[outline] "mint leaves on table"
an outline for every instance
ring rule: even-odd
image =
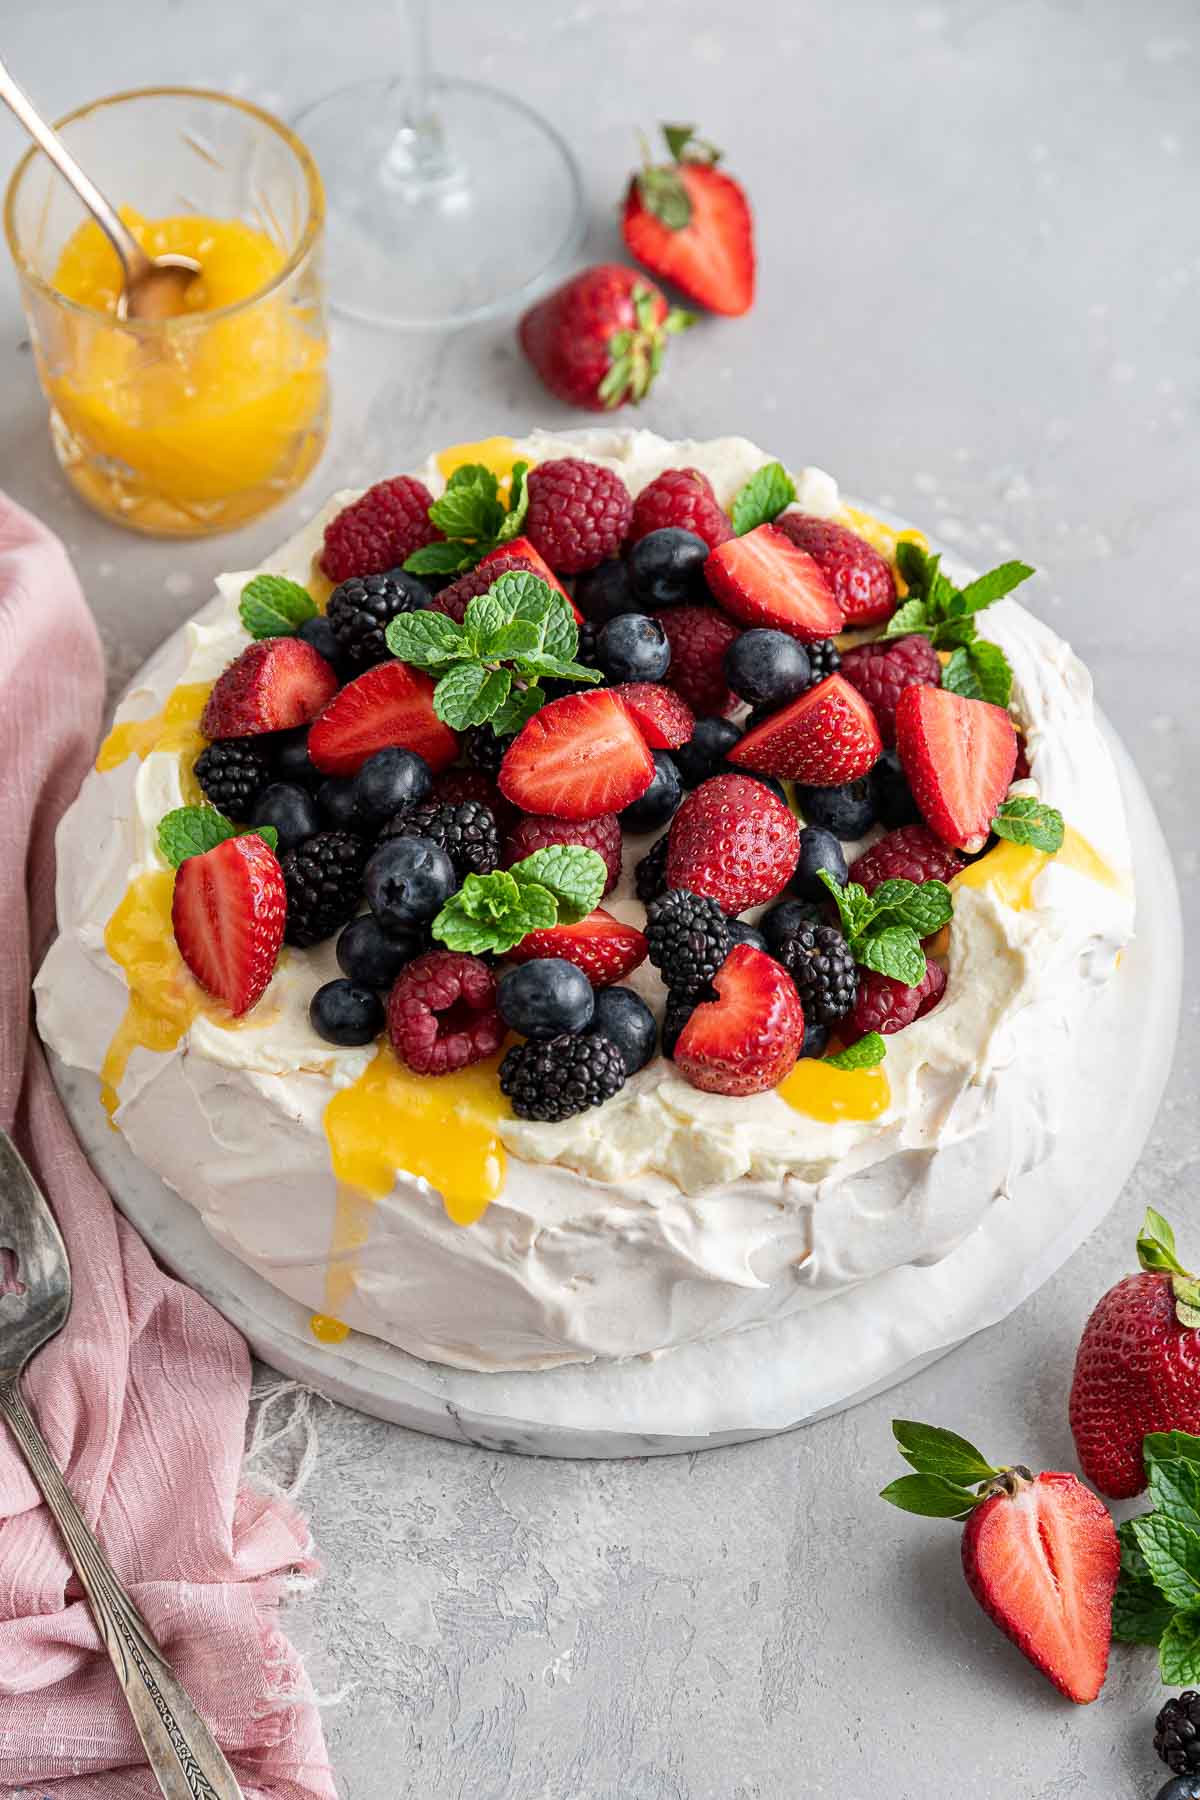
[[[1002,649],[978,635],[976,614],[1012,591],[1035,572],[1019,560],[1005,563],[958,589],[940,569],[940,556],[930,554],[913,542],[902,539],[896,550],[897,566],[909,590],[883,634],[885,639],[915,634],[927,635],[935,647],[951,653],[942,675],[942,687],[961,695],[1006,707],[1011,697],[1012,671]]]
[[[899,1509],[923,1516],[962,1520],[988,1496],[989,1485],[1011,1471],[991,1466],[975,1446],[953,1432],[913,1421],[892,1420],[892,1427],[900,1453],[915,1472],[897,1479],[882,1490],[880,1497]]]
[[[274,826],[262,826],[243,831],[212,806],[182,806],[169,812],[160,820],[157,832],[158,848],[165,861],[176,869],[190,857],[203,854],[230,838],[245,835],[259,835],[273,852],[277,848],[278,834]]]
[[[946,884],[932,879],[921,884],[899,878],[880,883],[870,895],[858,882],[842,885],[825,869],[819,875],[837,905],[843,932],[856,962],[911,987],[919,984],[925,977],[927,963],[921,940],[934,934],[952,918],[953,899]]]
[[[762,467],[738,490],[730,509],[730,520],[735,533],[740,536],[773,519],[797,498],[794,481],[778,460]]]
[[[264,573],[252,577],[242,589],[239,606],[239,617],[244,628],[253,639],[260,639],[295,634],[300,625],[317,615],[317,606],[305,588],[283,576]]]
[[[1014,796],[1004,801],[991,823],[992,832],[1018,845],[1030,847],[1053,854],[1061,848],[1065,834],[1065,826],[1061,812],[1029,796]]]
[[[1143,1456],[1154,1510],[1118,1526],[1122,1565],[1113,1604],[1113,1634],[1118,1640],[1158,1646],[1161,1678],[1165,1685],[1180,1687],[1200,1681],[1200,1438],[1183,1432],[1151,1433],[1143,1439]]]
[[[519,535],[528,509],[527,463],[519,461],[513,467],[507,504],[500,496],[497,474],[480,464],[465,464],[454,470],[442,495],[429,507],[428,518],[444,535],[443,539],[421,547],[408,556],[403,568],[417,575],[457,574],[475,566],[487,553]]]
[[[461,625],[438,611],[420,610],[398,616],[387,626],[386,639],[393,656],[437,678],[433,702],[438,717],[457,731],[489,723],[498,736],[518,731],[547,698],[539,684],[544,677],[592,684],[601,681],[600,673],[574,661],[580,639],[570,604],[563,595],[530,571],[512,570],[501,575],[486,594],[471,600]]]
[[[877,1032],[870,1032],[845,1049],[821,1059],[826,1065],[845,1071],[853,1071],[876,1067],[885,1059],[886,1045],[883,1036]]]
[[[432,935],[453,951],[506,953],[532,931],[577,922],[592,912],[599,903],[607,877],[607,867],[598,852],[578,845],[548,845],[505,870],[483,876],[468,874],[461,889],[447,901],[432,923]]]

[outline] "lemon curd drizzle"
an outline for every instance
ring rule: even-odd
[[[151,752],[174,752],[179,758],[181,790],[185,804],[201,804],[203,797],[192,771],[192,763],[208,742],[199,729],[199,722],[212,687],[208,681],[178,685],[168,696],[159,711],[144,719],[128,720],[115,724],[100,746],[95,765],[98,772],[107,772],[117,767],[133,754],[143,761]]]
[[[470,442],[450,447],[438,453],[435,460],[442,477],[448,481],[458,468],[471,464],[481,465],[491,471],[502,482],[510,479],[516,459],[514,439],[504,436],[495,436],[474,442]]]
[[[854,1070],[838,1069],[825,1060],[803,1057],[776,1090],[780,1097],[796,1111],[822,1122],[836,1123],[842,1120],[870,1121],[885,1112],[891,1100],[890,1086],[883,1066]]]
[[[109,1045],[101,1070],[101,1099],[111,1119],[119,1102],[119,1088],[134,1048],[163,1054],[175,1048],[201,1009],[204,996],[184,965],[175,943],[171,922],[174,870],[152,870],[134,878],[104,930],[108,955],[122,969],[130,992],[125,1013]]]

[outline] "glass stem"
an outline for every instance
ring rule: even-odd
[[[423,188],[444,182],[453,172],[440,121],[434,108],[431,41],[431,12],[429,0],[400,0],[399,7],[402,39],[401,124],[386,157],[387,173],[399,184],[418,192]]]

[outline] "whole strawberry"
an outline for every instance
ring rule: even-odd
[[[1173,1231],[1163,1216],[1148,1208],[1136,1246],[1142,1273],[1125,1277],[1103,1296],[1086,1324],[1077,1355],[1070,1399],[1070,1422],[1081,1465],[1089,1480],[1111,1498],[1128,1498],[1147,1487],[1142,1448],[1145,1434],[1174,1431],[1200,1434],[1200,1282],[1177,1261]]]
[[[965,1521],[961,1552],[965,1579],[978,1604],[1022,1653],[1070,1700],[1084,1705],[1097,1698],[1105,1679],[1112,1634],[1112,1601],[1120,1568],[1120,1548],[1114,1524],[1102,1502],[1071,1473],[1045,1472],[1035,1475],[1023,1465],[993,1468],[973,1445],[951,1432],[912,1421],[892,1421],[900,1453],[914,1470],[883,1489],[881,1497],[903,1511]]]
[[[644,399],[661,367],[667,337],[693,324],[692,315],[670,307],[660,288],[633,269],[613,264],[595,266],[573,277],[528,310],[519,322],[518,335],[523,350],[549,391],[569,405],[602,412]]]
[[[630,250],[639,261],[710,311],[731,316],[746,313],[754,303],[755,263],[752,214],[744,190],[735,179],[717,167],[723,153],[695,136],[691,126],[662,126],[671,161],[652,165],[648,152],[642,169],[631,179],[624,206],[623,233]]]
[[[715,899],[726,913],[735,916],[751,906],[773,900],[783,891],[795,869],[799,853],[799,828],[789,809],[760,782],[739,773],[717,775],[696,788],[678,810],[670,828],[667,867],[669,885]]]

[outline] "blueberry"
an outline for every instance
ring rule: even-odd
[[[393,747],[378,751],[365,762],[353,779],[357,814],[368,825],[381,825],[396,814],[427,799],[432,790],[432,775],[427,763],[418,753],[408,749]]]
[[[340,647],[328,619],[321,613],[303,622],[296,635],[311,646],[340,673]]]
[[[307,746],[308,728],[304,727],[297,730],[280,733],[275,737],[273,749],[275,768],[279,779],[288,782],[300,783],[313,788],[318,787],[325,778],[309,758]]]
[[[724,665],[729,686],[749,705],[778,707],[797,696],[810,685],[811,671],[808,655],[802,644],[783,631],[757,628],[741,632],[725,652]]]
[[[630,1077],[646,1065],[654,1054],[657,1044],[658,1032],[655,1017],[643,999],[631,988],[616,986],[599,990],[595,995],[593,1020],[587,1032],[605,1035],[618,1047]]]
[[[913,796],[897,750],[893,748],[884,750],[874,766],[869,778],[873,786],[878,821],[890,829],[921,821],[921,815]]]
[[[1158,1792],[1154,1800],[1200,1800],[1200,1774],[1186,1774],[1170,1779]]]
[[[774,776],[756,771],[738,767],[736,772],[756,781],[767,788],[785,805],[789,805],[787,793],[781,780]]]
[[[614,683],[662,681],[670,665],[670,647],[665,630],[660,622],[640,613],[627,613],[610,620],[599,632],[596,645],[596,664]]]
[[[638,607],[631,590],[628,571],[624,562],[619,560],[608,560],[580,574],[574,583],[574,601],[586,618],[598,626],[621,614],[637,612]]]
[[[449,855],[430,838],[400,837],[388,841],[375,850],[367,863],[364,880],[367,900],[382,929],[390,935],[400,936],[430,921],[460,885]]]
[[[728,921],[732,944],[745,944],[769,954],[768,942],[762,933],[753,927],[735,918]]]
[[[655,772],[650,785],[641,796],[622,811],[619,816],[622,828],[637,833],[652,831],[667,823],[681,804],[683,791],[678,769],[671,755],[665,751],[655,750],[651,752],[655,766]]]
[[[278,834],[277,851],[282,853],[319,831],[322,823],[315,800],[307,788],[289,782],[274,782],[262,790],[254,800],[248,823],[254,826],[273,826]]]
[[[344,927],[337,940],[336,954],[338,965],[351,981],[372,988],[388,988],[405,965],[428,947],[427,935],[419,929],[392,937],[385,933],[372,912],[355,917]]]
[[[591,1024],[595,1002],[594,990],[582,970],[563,958],[537,958],[509,969],[500,978],[497,989],[497,1006],[503,1020],[510,1028],[528,1038],[547,1041],[562,1033],[583,1032]]]
[[[876,821],[877,805],[874,785],[869,775],[844,785],[826,787],[798,785],[795,790],[797,805],[806,822],[827,829],[843,842],[860,839]]]
[[[710,552],[707,542],[696,534],[680,528],[668,527],[647,534],[630,547],[626,558],[631,588],[636,599],[647,607],[669,607],[693,598],[709,598],[704,586],[703,569]]]
[[[820,925],[828,922],[821,907],[808,901],[796,900],[787,900],[778,903],[760,917],[759,926],[772,954],[776,953],[784,941],[791,936],[803,925]]]
[[[738,741],[742,734],[738,726],[723,717],[703,716],[696,719],[691,739],[672,753],[685,788],[693,788],[713,776],[725,771],[727,753]]]
[[[316,792],[316,803],[324,824],[334,829],[355,831],[360,827],[354,781],[349,779],[330,777],[322,781]]]
[[[845,884],[848,874],[847,863],[839,840],[830,831],[818,826],[811,826],[801,830],[799,839],[800,847],[798,861],[790,883],[791,889],[806,900],[822,901],[829,898],[828,890],[818,878],[818,871],[825,870],[840,884]]]
[[[824,1053],[829,1043],[830,1029],[828,1024],[811,1021],[806,1016],[804,1038],[801,1053],[802,1057],[820,1058]]]
[[[379,1035],[384,1025],[384,1010],[382,1002],[373,990],[350,980],[338,978],[328,982],[316,990],[309,1004],[309,1020],[314,1030],[326,1041],[340,1046],[357,1046],[366,1044]]]

